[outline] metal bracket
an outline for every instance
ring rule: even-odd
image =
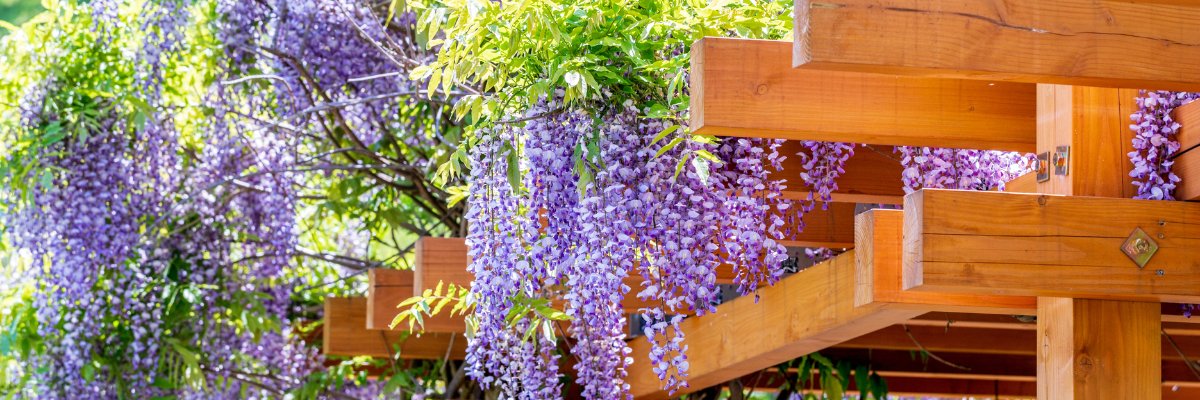
[[[1121,250],[1140,268],[1144,267],[1160,247],[1139,227],[1133,232],[1121,246]]]
[[[1053,156],[1053,160],[1055,175],[1065,176],[1069,174],[1069,146],[1057,146]]]
[[[1038,182],[1043,182],[1048,181],[1050,177],[1049,168],[1050,156],[1049,152],[1044,152],[1037,155],[1036,176]]]

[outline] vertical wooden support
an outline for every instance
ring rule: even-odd
[[[1037,367],[1039,400],[1160,400],[1162,396],[1161,384],[1160,305],[1156,303],[1038,297],[1038,347]],[[1038,84],[1038,153],[1049,152],[1050,180],[1037,183],[1038,192],[1063,195],[1131,198],[1136,192],[1128,173],[1132,169],[1126,153],[1130,151],[1133,132],[1127,128],[1136,90],[1097,88],[1062,85]],[[1068,175],[1056,175],[1053,166],[1054,154],[1058,146],[1070,146]]]
[[[1041,297],[1038,303],[1038,318],[1037,327],[1040,340],[1037,360],[1038,400],[1078,399],[1160,399],[1162,395],[1160,326],[1159,305],[1152,303]]]

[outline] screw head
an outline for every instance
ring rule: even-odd
[[[1160,233],[1156,236],[1160,239],[1164,239],[1165,238],[1165,234],[1164,233]]]
[[[1156,271],[1156,273],[1158,276],[1162,276],[1164,275],[1164,271],[1160,269]]]

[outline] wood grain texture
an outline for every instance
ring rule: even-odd
[[[1137,192],[1128,173],[1134,168],[1127,154],[1133,150],[1132,141],[1134,134],[1128,124],[1131,108],[1137,110],[1133,95],[1136,91],[1114,89],[1045,84],[1038,84],[1038,153],[1055,151],[1057,146],[1070,146],[1069,175],[1057,175],[1052,172],[1049,181],[1037,183],[1037,192],[1081,196],[1132,198]]]
[[[1140,301],[1193,303],[1200,300],[1200,204],[1162,201],[926,189],[906,197],[904,266],[906,290],[966,293],[1085,298]],[[1139,226],[1159,245],[1158,251],[1144,268],[1139,268],[1119,250],[1127,237]]]
[[[1031,152],[1035,146],[1035,88],[1032,84],[970,80],[938,79],[830,71],[801,70],[791,68],[792,48],[790,42],[716,38],[704,38],[692,45],[691,92],[691,125],[695,133],[712,135],[831,141],[893,145],[927,146]]]
[[[686,335],[683,344],[689,347],[689,387],[684,393],[709,387],[839,343],[919,315],[918,311],[856,308],[853,297],[853,250],[835,258],[783,279],[773,286],[760,288],[758,301],[752,296],[744,296],[719,306],[717,312],[686,319],[680,324]],[[648,362],[650,347],[646,340],[631,341],[633,364],[628,368],[630,391],[637,399],[665,399],[669,397]]]
[[[974,294],[903,291],[902,266],[904,212],[899,210],[874,209],[863,212],[855,217],[856,248],[855,257],[855,305],[859,307],[876,307],[932,311],[1001,314],[1033,314],[1036,309],[1036,298],[1025,296],[1001,296]]]
[[[778,241],[785,246],[806,247],[854,248],[854,219],[855,203],[834,202],[828,204],[828,209],[824,209],[819,205],[803,216],[804,230],[797,233],[795,238]]]
[[[1180,144],[1180,148],[1179,155],[1200,145],[1200,102],[1194,101],[1176,108],[1171,113],[1172,119],[1181,125],[1176,134],[1176,139]]]
[[[887,204],[901,204],[904,193],[901,179],[902,167],[893,151],[894,147],[883,145],[856,146],[853,155],[846,160],[843,173],[837,179],[838,188],[832,193],[832,202]],[[800,141],[790,140],[780,145],[779,152],[787,157],[782,163],[784,169],[772,173],[772,179],[786,179],[788,187],[781,192],[784,198],[804,200],[808,199],[812,190],[805,185],[801,174],[806,170],[802,165],[807,161],[797,153],[810,154]]]
[[[1195,101],[1177,108],[1173,112],[1173,119],[1181,125],[1176,137],[1181,145],[1181,154],[1177,154],[1174,158],[1173,172],[1181,178],[1175,190],[1174,196],[1180,200],[1200,200],[1200,149],[1196,149],[1200,144],[1200,101]]]
[[[1014,193],[1033,193],[1037,192],[1036,172],[1030,172],[1017,177],[1010,181],[1005,183],[1005,192]]]
[[[367,299],[363,297],[331,297],[325,299],[325,320],[323,326],[323,353],[327,355],[389,357],[389,346],[399,345],[399,353],[391,353],[400,358],[411,359],[439,359],[445,356],[450,348],[450,359],[461,360],[465,358],[466,340],[462,334],[428,333],[418,335],[396,330],[390,331],[366,329],[366,317]]]
[[[1193,66],[1200,64],[1200,38],[1196,34],[1195,21],[1200,20],[1200,8],[1167,5],[1076,0],[1011,0],[1000,3],[984,0],[933,1],[889,0],[800,0],[795,3],[794,65],[799,68],[962,79],[978,79],[1107,87],[1200,91],[1200,76]]]
[[[467,270],[470,260],[465,238],[420,237],[415,248],[414,276],[413,293],[421,293],[426,289],[434,289],[441,281],[447,288],[451,283],[458,287],[469,287],[474,280],[474,275]]]
[[[377,268],[368,271],[367,305],[366,324],[366,329],[387,329],[393,319],[399,312],[396,306],[407,299],[413,297],[413,286],[414,272],[410,270],[396,270]]]
[[[1038,303],[1038,399],[1080,399],[1137,399],[1156,400],[1161,398],[1162,354],[1159,331],[1158,303],[1041,297]]]

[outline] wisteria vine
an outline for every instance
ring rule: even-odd
[[[1131,115],[1132,123],[1129,128],[1136,133],[1132,141],[1134,150],[1127,154],[1134,166],[1129,176],[1136,178],[1133,183],[1138,189],[1134,199],[1175,200],[1173,192],[1180,178],[1171,171],[1173,163],[1172,158],[1180,149],[1180,144],[1174,137],[1180,126],[1173,118],[1171,113],[1175,108],[1200,98],[1200,93],[1161,91],[1143,91],[1141,96],[1135,100],[1140,109]]]

